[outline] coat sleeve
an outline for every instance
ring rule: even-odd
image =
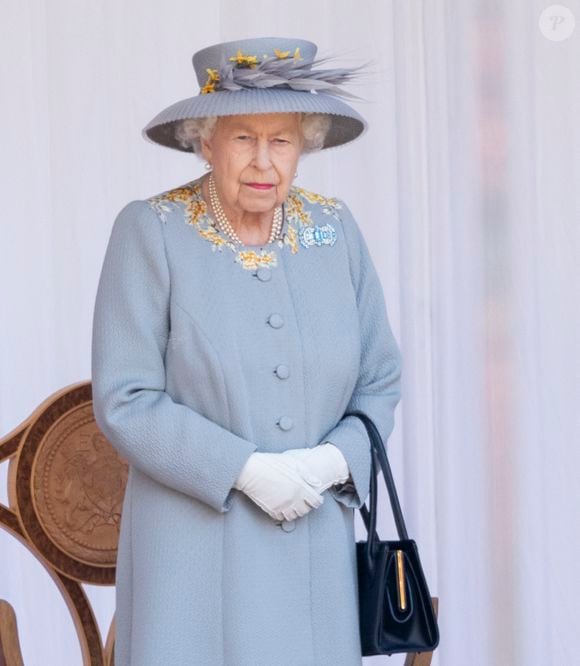
[[[394,412],[400,398],[401,354],[390,326],[382,287],[365,240],[349,208],[343,201],[339,199],[344,236],[348,245],[351,276],[356,293],[361,335],[361,355],[359,376],[346,410],[358,409],[366,413],[374,422],[385,445],[394,427]],[[340,502],[349,507],[360,508],[365,502],[369,492],[371,463],[370,441],[364,425],[358,417],[346,416],[320,441],[328,441],[336,445],[342,452],[349,466],[350,476],[346,483],[330,487],[328,491]]]
[[[107,246],[98,284],[94,309],[92,337],[92,400],[96,423],[110,442],[129,463],[158,482],[197,499],[223,513],[231,508],[234,482],[248,458],[257,446],[182,404],[175,402],[165,390],[165,354],[169,333],[170,272],[166,258],[163,222],[146,201],[135,200],[130,202],[117,214]]]

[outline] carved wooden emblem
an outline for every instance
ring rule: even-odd
[[[38,451],[32,473],[33,497],[37,516],[45,531],[60,549],[76,559],[98,565],[115,565],[124,490],[129,468],[96,426],[90,404],[84,404],[57,421],[45,435]]]

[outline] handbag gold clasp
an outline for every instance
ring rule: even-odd
[[[396,550],[396,563],[398,599],[399,609],[404,612],[407,608],[406,589],[405,582],[404,559],[403,550]]]

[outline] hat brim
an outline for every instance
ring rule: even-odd
[[[368,128],[366,120],[350,106],[335,96],[322,93],[303,92],[289,89],[267,88],[269,89],[247,89],[236,91],[218,91],[180,100],[161,111],[142,130],[142,137],[157,144],[185,152],[194,152],[192,147],[184,147],[175,138],[175,125],[183,119],[213,116],[299,112],[329,114],[332,120],[331,126],[322,149],[334,147],[350,142],[362,135]]]

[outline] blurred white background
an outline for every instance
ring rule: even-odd
[[[578,663],[577,635],[580,591],[580,356],[578,346],[580,331],[580,23],[580,0],[554,5],[536,0],[455,0],[239,2],[37,0],[3,1],[0,28],[1,227],[0,238],[0,437],[13,429],[56,389],[90,378],[91,319],[97,280],[114,217],[124,204],[184,183],[204,172],[195,156],[156,146],[143,140],[139,131],[163,106],[200,92],[190,59],[194,52],[216,42],[256,36],[300,37],[317,42],[320,55],[339,54],[343,65],[374,61],[374,76],[349,90],[366,99],[353,105],[369,120],[370,129],[358,142],[303,159],[296,184],[347,201],[367,239],[384,287],[390,320],[403,354],[403,395],[388,448],[410,536],[417,541],[432,594],[439,597],[441,642],[433,661],[434,666],[552,666]],[[18,541],[0,529],[0,596],[15,606],[26,666],[74,666],[82,662],[70,615],[50,577]],[[89,587],[104,635],[114,611],[114,589]],[[381,537],[396,538],[385,491],[381,512]],[[365,664],[403,664],[402,656],[365,659]],[[0,465],[0,502],[6,504],[6,463]],[[357,514],[358,538],[366,534]]]

